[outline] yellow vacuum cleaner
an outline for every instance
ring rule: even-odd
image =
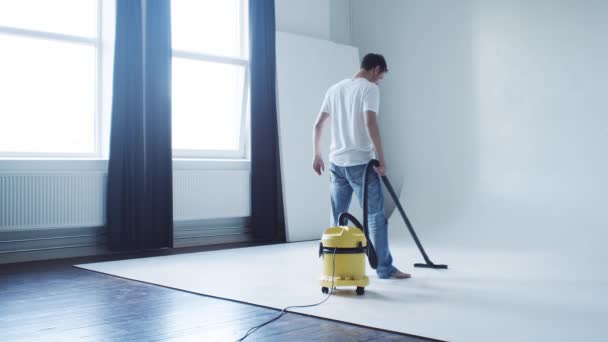
[[[356,295],[363,295],[365,286],[369,285],[369,280],[365,272],[365,260],[367,255],[371,268],[376,269],[377,265],[377,257],[367,229],[367,203],[368,172],[374,164],[370,163],[365,171],[363,182],[363,210],[364,222],[363,226],[354,216],[346,212],[341,213],[338,218],[339,226],[326,229],[319,247],[319,255],[322,259],[322,275],[320,279],[322,293],[328,293],[330,289],[339,286],[356,286]],[[347,226],[347,221],[353,223],[355,227]]]
[[[369,280],[365,273],[365,257],[367,249],[367,240],[362,230],[356,227],[342,226],[327,228],[323,235],[319,250],[319,254],[322,259],[322,275],[320,279],[323,293],[328,293],[331,287],[344,286],[355,286],[357,295],[363,295],[365,286],[369,285]]]

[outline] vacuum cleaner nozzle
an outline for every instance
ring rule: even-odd
[[[422,263],[418,263],[414,264],[414,267],[423,268],[442,269],[448,269],[448,266],[444,264],[436,264],[430,263],[432,264]]]

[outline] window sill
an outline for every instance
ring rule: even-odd
[[[108,167],[108,160],[96,158],[0,158],[0,172],[42,172],[47,171],[52,172],[56,171],[77,172],[106,172]],[[250,166],[250,160],[242,159],[219,159],[173,158],[173,170],[249,170]]]
[[[173,158],[173,169],[176,170],[250,170],[250,160],[240,159],[208,159],[186,158]]]
[[[107,159],[90,158],[0,158],[0,172],[34,172],[57,171],[78,172],[83,171],[102,172],[107,171],[108,161]]]

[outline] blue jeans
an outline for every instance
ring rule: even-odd
[[[370,170],[368,189],[368,227],[370,238],[376,250],[378,261],[378,266],[376,270],[379,278],[389,278],[397,269],[392,265],[393,261],[388,244],[388,226],[384,211],[384,199],[379,176],[374,170]],[[360,165],[348,167],[340,167],[330,162],[330,190],[332,210],[331,225],[338,226],[338,216],[343,212],[348,211],[354,191],[359,201],[361,207],[363,203],[362,192],[364,172],[367,165]]]

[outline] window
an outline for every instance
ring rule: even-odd
[[[247,0],[173,0],[171,4],[172,18],[173,71],[172,88],[172,128],[174,157],[189,157],[240,158],[245,157],[247,134],[246,123],[248,84],[248,65]]]
[[[100,2],[96,0],[1,0],[0,5],[0,90],[0,155],[22,157],[56,157],[60,156],[77,157],[100,156],[100,104],[99,63],[101,34],[100,15]]]

